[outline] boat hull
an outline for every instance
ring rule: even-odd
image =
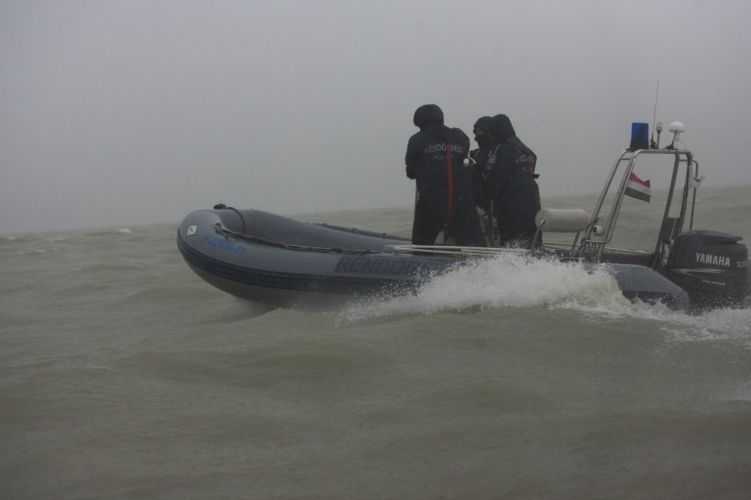
[[[406,243],[404,239],[312,224],[306,224],[259,211],[229,212],[225,210],[202,210],[190,214],[178,228],[177,246],[189,266],[197,275],[216,288],[241,298],[280,307],[309,308],[326,308],[372,295],[407,293],[416,289],[432,275],[458,264],[456,259],[438,256],[422,257],[415,255],[389,253],[384,250],[390,245]],[[243,217],[247,225],[266,226],[256,232],[264,236],[263,242],[252,239],[234,238],[218,228],[240,228],[236,217]],[[288,243],[274,244],[282,237]]]
[[[177,234],[177,246],[190,268],[207,283],[231,295],[272,306],[306,309],[327,309],[372,296],[395,296],[412,293],[434,276],[446,272],[472,260],[462,255],[438,255],[421,252],[401,252],[393,250],[409,242],[398,237],[330,226],[304,223],[264,212],[252,210],[217,209],[196,211],[188,215],[180,225]],[[689,300],[686,292],[663,276],[645,266],[615,263],[604,266],[615,278],[625,297],[649,302],[662,301],[675,308],[688,308]]]

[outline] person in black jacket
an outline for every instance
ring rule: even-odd
[[[491,193],[487,191],[489,174],[487,162],[490,152],[495,149],[498,143],[494,135],[494,122],[492,117],[488,116],[483,116],[476,121],[473,130],[474,135],[478,148],[471,151],[470,156],[474,163],[474,195],[476,204],[485,211],[488,212]]]
[[[490,173],[492,194],[500,239],[501,246],[518,246],[529,247],[536,232],[535,217],[541,206],[536,170],[537,155],[518,138],[508,116],[503,113],[493,117],[493,133],[499,145],[488,154],[487,169]]]
[[[494,228],[494,209],[492,185],[492,173],[488,167],[488,160],[492,152],[497,148],[498,144],[494,134],[494,122],[491,116],[483,116],[476,121],[473,129],[474,137],[478,147],[469,153],[472,160],[473,180],[473,192],[476,204],[482,211],[482,216],[478,216],[484,225],[484,233],[487,245],[494,246],[496,242],[497,232]]]
[[[407,177],[416,180],[417,187],[412,237],[413,244],[432,245],[442,230],[447,241],[459,245],[481,245],[482,238],[473,195],[472,170],[464,166],[463,160],[467,157],[469,150],[469,139],[460,129],[445,127],[442,109],[434,104],[428,104],[419,107],[414,113],[413,122],[420,130],[409,139],[405,160]]]

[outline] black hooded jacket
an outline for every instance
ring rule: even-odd
[[[429,105],[418,108],[414,122],[421,130],[409,139],[405,160],[407,177],[416,180],[419,199],[430,204],[433,209],[445,213],[451,212],[466,199],[471,200],[471,176],[462,163],[469,150],[469,138],[460,129],[447,127],[443,123],[443,116],[438,107],[438,113],[433,109],[424,110]]]
[[[482,243],[479,221],[474,207],[473,184],[473,169],[467,167],[463,164],[469,150],[469,138],[460,129],[445,127],[441,109],[434,105],[420,106],[415,113],[414,122],[421,130],[409,139],[405,158],[407,178],[416,180],[417,189],[412,241],[416,244],[433,244],[440,231],[451,238],[459,245],[477,245]]]
[[[509,119],[506,115],[498,115],[494,117],[495,127],[494,131],[500,144],[492,151],[488,160],[488,168],[492,173],[492,189],[494,193],[493,197],[502,240],[509,241],[519,238],[531,238],[536,229],[534,220],[540,205],[539,189],[535,180],[537,176],[535,172],[537,159],[537,155],[517,137]]]
[[[493,117],[493,132],[499,144],[495,150],[495,158],[491,157],[489,161],[492,165],[494,190],[497,197],[503,196],[516,186],[522,186],[533,181],[537,176],[536,171],[537,155],[518,138],[508,116],[500,114]]]

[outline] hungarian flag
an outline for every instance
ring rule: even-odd
[[[632,172],[630,175],[625,191],[625,195],[647,202],[650,202],[651,196],[651,187],[650,180],[643,180],[634,173]]]

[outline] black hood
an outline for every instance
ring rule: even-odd
[[[444,125],[444,116],[440,106],[433,104],[427,104],[418,107],[414,114],[413,121],[414,125],[421,129],[421,130],[432,125]]]
[[[504,143],[516,135],[512,124],[508,116],[504,114],[498,114],[493,117],[493,122],[494,134],[499,142]]]
[[[494,138],[494,121],[492,117],[488,116],[483,116],[476,121],[473,128],[475,139],[480,147],[484,148],[489,146],[498,141]]]

